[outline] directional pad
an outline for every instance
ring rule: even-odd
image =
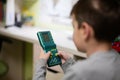
[[[57,49],[52,49],[50,50],[51,54],[49,60],[49,64],[52,65],[58,64],[59,61],[60,63],[60,59],[57,52]]]

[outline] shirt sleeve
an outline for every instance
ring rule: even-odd
[[[71,68],[69,68],[67,72],[65,74],[62,80],[84,80],[77,77],[79,76],[77,76],[75,71]]]
[[[70,66],[72,66],[75,62],[75,60],[71,58],[69,58],[65,63],[61,65],[61,69],[62,68],[64,73],[67,73],[65,72],[69,71]]]
[[[33,76],[33,80],[46,80],[46,69],[47,69],[46,65],[46,61],[44,59],[40,59],[37,63],[35,67],[35,71]]]
[[[33,76],[33,80],[46,80],[46,69],[47,69],[46,65],[46,61],[44,59],[40,59],[37,63],[35,67],[35,71]],[[69,69],[67,69],[75,63],[75,62],[76,61],[71,58],[69,58],[65,63],[61,65],[62,69],[63,69],[64,73],[69,72]]]

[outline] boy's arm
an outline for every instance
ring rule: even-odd
[[[65,73],[70,70],[67,68],[70,68],[70,66],[72,66],[75,62],[75,60],[71,58],[70,58],[68,59],[67,59],[65,63],[61,65],[62,70],[63,68],[64,73]]]
[[[46,64],[46,60],[44,59],[40,59],[37,63],[35,67],[35,72],[34,73],[33,80],[46,80],[46,68],[47,70]],[[74,64],[75,62],[76,61],[71,58],[69,58],[65,63],[61,65],[62,68],[65,74],[67,72],[70,70],[68,68]]]
[[[46,68],[47,70],[46,64],[46,60],[44,59],[40,59],[37,63],[35,67],[35,72],[34,73],[33,80],[47,80],[45,79],[46,77]]]

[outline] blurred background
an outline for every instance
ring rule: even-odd
[[[38,59],[40,50],[39,51],[40,47],[36,34],[39,31],[44,31],[48,30],[52,32],[53,38],[57,46],[58,50],[62,50],[68,52],[68,54],[76,60],[82,60],[86,58],[86,54],[81,52],[78,52],[72,40],[72,32],[73,34],[72,21],[70,15],[71,10],[73,6],[78,0],[0,0],[0,80],[32,80],[36,63]],[[61,80],[64,74],[60,66],[55,66],[47,69],[47,73],[46,80]],[[112,44],[114,49],[116,49],[119,53],[120,51],[120,37],[117,37],[113,42]]]

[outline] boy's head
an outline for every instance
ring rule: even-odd
[[[120,0],[79,0],[74,6],[71,13],[73,20],[74,31],[73,38],[76,45],[78,47],[82,50],[85,51],[84,48],[86,47],[85,43],[90,39],[93,39],[97,41],[98,42],[102,42],[111,43],[115,38],[116,37],[120,34]]]

